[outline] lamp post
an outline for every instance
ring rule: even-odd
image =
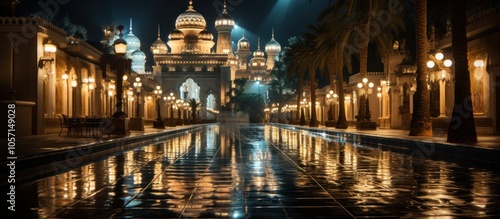
[[[177,125],[183,125],[182,113],[183,105],[184,101],[181,99],[177,99],[176,101],[177,115],[178,113],[177,120]]]
[[[430,83],[439,82],[439,117],[446,117],[446,96],[445,98],[446,90],[446,82],[451,79],[451,73],[449,72],[453,62],[449,59],[444,59],[444,53],[438,52],[433,55],[429,55],[430,60],[426,63],[430,71],[429,78]]]
[[[326,93],[326,97],[328,104],[329,102],[328,119],[325,123],[325,126],[328,127],[333,127],[335,126],[335,122],[334,121],[335,115],[334,110],[333,103],[337,97],[337,93],[336,95],[331,89],[327,95]]]
[[[153,127],[156,128],[165,128],[165,126],[161,117],[160,100],[162,95],[162,91],[160,86],[156,86],[156,88],[154,91],[154,93],[156,97],[156,104],[157,118],[155,122],[153,123]]]
[[[101,58],[101,63],[103,71],[103,75],[106,75],[106,69],[107,69],[106,65],[110,64],[112,69],[116,69],[116,93],[117,97],[115,107],[116,105],[116,110],[112,117],[117,118],[123,119],[128,116],[123,112],[122,108],[123,86],[123,77],[125,73],[125,70],[130,70],[131,64],[131,60],[124,58],[126,51],[127,45],[126,41],[122,38],[123,34],[122,33],[123,27],[124,26],[120,25],[117,27],[120,32],[119,37],[113,44],[115,55],[111,54],[103,54]]]
[[[185,125],[189,125],[190,124],[188,112],[189,108],[189,103],[185,101],[183,102],[184,116],[183,114],[184,123]]]
[[[76,98],[76,88],[78,84],[76,80],[76,76],[73,75],[73,79],[71,83],[72,89],[72,116],[75,116],[76,112],[76,100],[75,102]]]
[[[363,78],[361,84],[361,82],[357,84],[358,90],[359,88],[360,101],[359,105],[358,116],[356,126],[357,129],[368,130],[375,130],[376,128],[376,123],[371,120],[371,114],[369,104],[369,97],[372,93],[373,91],[374,83],[373,82],[369,82],[367,78]]]
[[[300,121],[299,125],[307,125],[307,123],[305,117],[305,112],[304,112],[307,105],[307,102],[305,98],[303,98],[303,99],[300,103],[299,110],[300,108]]]
[[[170,92],[168,97],[167,98],[169,104],[170,110],[170,116],[168,124],[168,126],[175,127],[176,125],[174,118],[174,115],[173,106],[175,102],[176,97],[175,97],[173,92]]]
[[[67,73],[63,73],[62,78],[64,82],[63,85],[63,90],[64,90],[63,94],[66,98],[66,109],[62,111],[64,112],[68,114],[69,114],[69,95],[68,97],[69,90],[68,81],[69,75]]]
[[[136,77],[135,81],[133,84],[134,88],[135,87],[137,95],[136,100],[136,111],[135,113],[137,118],[141,117],[140,114],[140,93],[142,85],[140,77]]]
[[[93,105],[94,107],[93,100],[93,95],[94,85],[94,81],[95,81],[93,77],[91,77],[90,76],[89,81],[88,87],[90,92],[89,93],[89,112],[92,117],[93,115]]]

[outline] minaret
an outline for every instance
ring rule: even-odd
[[[133,34],[132,23],[132,18],[130,18],[130,23],[129,32],[124,38],[124,39],[127,43],[127,47],[126,56],[129,58],[131,58],[132,53],[139,49],[140,49],[141,43],[139,39]]]
[[[267,70],[272,70],[274,67],[275,62],[278,60],[279,53],[281,52],[281,46],[274,38],[274,27],[272,30],[272,37],[270,41],[266,44],[265,50],[267,54]]]
[[[224,1],[224,7],[223,11],[217,18],[215,22],[215,26],[218,33],[217,40],[216,53],[222,54],[223,53],[231,53],[233,52],[232,47],[231,35],[232,29],[233,29],[235,24],[234,20],[231,15],[227,14],[226,1]]]
[[[236,53],[237,57],[238,56],[240,64],[240,69],[245,70],[247,69],[248,59],[249,56],[251,55],[250,46],[249,40],[245,38],[245,35],[243,30],[243,35],[241,39],[238,41],[238,45]]]

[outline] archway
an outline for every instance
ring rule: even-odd
[[[214,95],[214,93],[213,95],[212,93],[207,96],[206,104],[206,108],[208,109],[215,110],[216,108],[216,99]]]
[[[188,78],[184,83],[183,82],[179,89],[180,97],[181,99],[186,100],[192,99],[199,100],[200,91],[200,87],[192,78]]]
[[[216,98],[214,94],[212,93],[211,93],[207,96],[206,101],[206,118],[210,120],[216,118],[215,114],[217,113],[216,108]]]

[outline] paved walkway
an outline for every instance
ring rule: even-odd
[[[135,137],[138,136],[183,129],[187,127],[193,127],[197,125],[188,125],[186,126],[167,127],[164,129],[157,129],[146,126],[144,131],[131,131],[131,134],[126,136],[121,136],[113,135],[109,137],[105,135],[101,138],[85,137],[67,137],[63,132],[60,137],[56,134],[47,134],[16,138],[16,153],[17,157],[37,156],[38,154],[66,149],[81,145],[85,145],[110,141],[118,139]],[[440,135],[431,137],[413,136],[409,136],[407,130],[385,129],[378,129],[375,131],[365,131],[357,130],[353,127],[344,130],[321,126],[317,128],[312,128],[307,126],[287,125],[297,128],[311,130],[332,131],[344,133],[356,133],[361,135],[411,140],[437,143],[453,145],[457,145],[473,149],[483,149],[500,151],[500,136],[478,135],[478,143],[474,145],[446,143],[446,135]],[[3,152],[2,157],[6,157],[6,151],[4,149]]]

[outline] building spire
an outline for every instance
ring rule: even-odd
[[[189,4],[188,9],[194,10],[193,9],[193,1],[191,0],[189,0]]]
[[[132,33],[132,18],[130,18],[130,27],[129,30],[130,28],[130,33]]]
[[[243,29],[242,39],[243,38],[245,38],[245,30]]]
[[[158,39],[160,39],[160,25],[158,25]]]
[[[274,39],[274,26],[272,29],[272,39]]]
[[[227,6],[226,2],[228,1],[224,0],[224,2],[223,13],[227,13],[227,9],[226,11],[227,7],[226,4]]]
[[[260,37],[258,37],[258,46],[257,50],[260,50]]]

